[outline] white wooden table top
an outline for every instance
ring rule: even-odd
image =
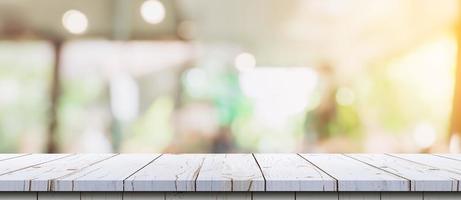
[[[0,154],[0,191],[172,191],[328,191],[460,191],[461,169],[461,154]]]

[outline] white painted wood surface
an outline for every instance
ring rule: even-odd
[[[71,174],[93,164],[114,156],[114,154],[80,154],[64,157],[64,158],[33,166],[25,169],[6,174],[0,177],[0,191],[49,191],[51,188],[51,180]]]
[[[311,197],[314,193],[304,196],[303,191],[322,191],[326,195],[328,191],[365,191],[380,192],[403,191],[422,191],[426,192],[443,191],[459,191],[461,176],[461,154],[447,154],[434,155],[424,154],[319,154],[179,154],[122,154],[118,155],[106,154],[38,154],[18,155],[0,154],[0,191],[8,192],[17,191],[46,191],[57,192],[61,191],[88,192],[131,192],[132,197],[137,199],[136,192],[167,192],[176,198],[196,192],[233,191],[246,193],[250,191],[262,191],[266,196],[271,191],[296,191],[300,199]],[[50,197],[58,193],[40,193],[40,195]],[[100,196],[87,194],[85,198],[103,198]],[[174,193],[185,191],[187,193]]]
[[[117,155],[106,160],[98,163],[66,176],[52,180],[52,190],[55,191],[123,191],[124,187],[124,180],[150,163],[160,156],[159,154],[120,154],[122,155]]]
[[[0,154],[0,161],[14,158],[20,157],[28,154]]]
[[[424,154],[390,154],[390,155],[408,160],[430,166],[440,169],[444,169],[449,170],[456,173],[461,173],[461,161],[443,157],[439,156]]]
[[[461,174],[461,161],[453,159],[443,157],[439,156],[424,154],[392,154],[392,156],[393,156],[405,159],[414,162],[429,166],[433,168],[433,170],[438,172],[441,169],[449,171],[457,174]],[[461,186],[458,181],[458,191],[460,191]],[[459,177],[458,178],[457,176],[452,178],[457,179],[459,180]]]
[[[0,161],[0,175],[2,175],[16,171],[27,168],[44,163],[62,158],[66,156],[69,156],[69,154],[32,154],[28,155],[10,159]]]
[[[210,154],[207,155],[196,180],[196,190],[199,191],[264,191],[265,183],[263,176],[254,158],[251,154]]]
[[[333,177],[338,180],[338,191],[409,191],[410,185],[409,181],[405,179],[368,165],[346,156],[338,154],[300,154],[305,158],[324,171]]]
[[[202,154],[167,154],[161,156],[155,161],[125,180],[125,191],[195,191],[195,182],[206,156]]]
[[[297,154],[254,154],[255,157],[263,173],[266,183],[266,191],[336,191],[336,180],[313,165]]]
[[[381,154],[348,154],[346,155],[356,159],[380,169],[397,175],[411,181],[411,191],[458,191],[458,182],[461,178],[461,174],[457,174],[443,169],[440,169],[420,164],[399,158],[387,155]]]
[[[433,154],[437,156],[438,156],[452,159],[461,161],[461,154]]]

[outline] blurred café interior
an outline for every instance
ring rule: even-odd
[[[138,153],[161,152],[181,153],[296,152],[398,152],[413,153],[446,152],[459,153],[461,145],[461,54],[457,51],[461,44],[461,2],[455,0],[98,0],[0,0],[0,152],[59,152],[101,153],[114,152]]]

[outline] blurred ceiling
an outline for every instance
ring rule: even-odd
[[[120,39],[178,39],[177,30],[182,22],[188,22],[189,31],[193,30],[193,36],[195,40],[213,43],[226,43],[235,44],[252,53],[258,58],[258,65],[312,65],[320,61],[347,68],[358,68],[368,62],[389,57],[409,48],[434,35],[451,30],[458,18],[458,1],[452,0],[294,0],[162,0],[167,12],[164,22],[155,25],[149,24],[142,19],[139,9],[144,0],[81,0],[77,1],[65,0],[0,0],[0,27],[4,27],[9,19],[13,19],[14,23],[23,24],[29,29],[56,34],[66,38],[82,37]],[[62,14],[70,9],[77,9],[86,14],[89,20],[88,32],[80,36],[71,35],[63,27],[61,22]]]

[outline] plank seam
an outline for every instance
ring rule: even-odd
[[[0,161],[4,161],[8,160],[22,157],[30,155],[33,155],[30,153],[26,154],[23,154],[16,156],[8,158],[2,159]]]
[[[461,161],[460,159],[453,158],[444,156],[443,155],[435,154],[429,154],[431,155],[439,157],[446,159],[454,160],[457,161]]]
[[[311,164],[316,168],[326,174],[330,177],[335,180],[336,184],[336,191],[339,192],[339,183],[338,179],[337,179],[333,176],[325,171],[315,164],[309,160],[305,157],[298,153],[296,154],[306,161]]]
[[[50,160],[43,162],[35,164],[21,168],[11,171],[10,171],[0,174],[0,176],[14,172],[15,172],[29,168],[39,165],[55,161],[61,159],[74,155],[75,154],[70,154],[62,157],[58,157],[57,159]]]
[[[125,184],[126,180],[138,172],[143,169],[147,166],[149,165],[162,156],[164,154],[160,154],[160,155],[156,157],[152,160],[143,166],[139,169],[134,172],[130,175],[124,179],[123,178],[122,184],[122,188],[123,186],[122,190],[124,193],[125,189]]]
[[[387,153],[384,153],[384,155],[386,155],[400,159],[415,163],[421,165],[442,170],[457,174],[461,174],[461,173],[460,173],[456,171],[444,168],[441,168],[437,167],[424,163],[415,161],[401,157],[399,157],[399,156]],[[451,179],[456,181],[457,182],[457,186],[456,191],[459,191],[459,188],[460,180],[456,179],[450,177]]]
[[[374,165],[368,163],[364,161],[362,161],[346,154],[341,154],[343,155],[350,158],[365,164],[377,169],[385,172],[398,177],[401,178],[402,178],[408,181],[409,183],[409,191],[413,191],[411,190],[412,186],[412,182],[411,179],[409,179],[400,175],[394,173],[380,168]]]
[[[48,186],[49,190],[47,191],[53,191],[53,182],[59,179],[61,179],[65,177],[70,176],[83,170],[94,165],[107,160],[116,156],[120,154],[115,154],[113,155],[108,157],[95,162],[85,167],[84,167],[77,171],[72,172],[68,174],[48,180]],[[72,190],[73,192],[73,188],[74,180],[72,180]]]
[[[202,159],[202,163],[201,161],[200,165],[194,173],[194,191],[197,191],[197,180],[199,176],[201,169],[203,166],[203,164],[206,158],[206,157],[205,155]]]
[[[262,175],[264,182],[264,191],[267,191],[266,186],[267,182],[264,174],[261,167],[256,158],[253,152],[252,155]]]

